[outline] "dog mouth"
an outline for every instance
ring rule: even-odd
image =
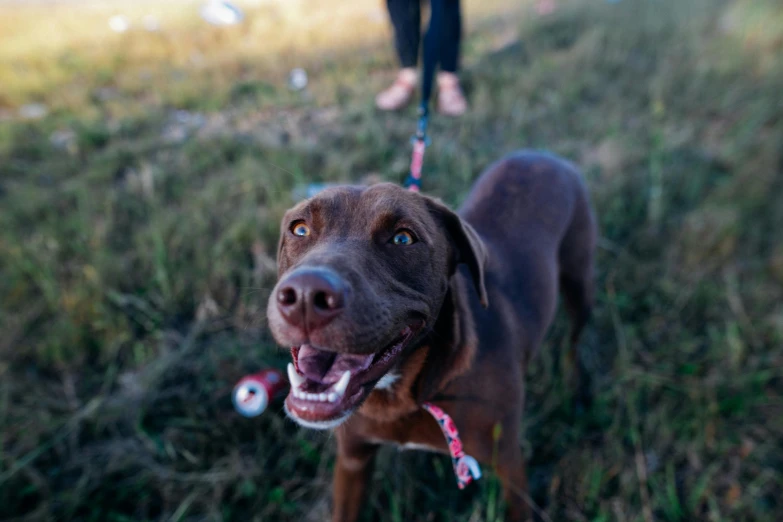
[[[347,418],[369,394],[377,383],[397,361],[416,333],[423,325],[405,327],[395,339],[381,351],[369,354],[354,354],[333,352],[317,348],[308,344],[292,347],[291,352],[294,361],[288,364],[288,375],[291,386],[285,405],[288,414],[307,427],[326,429],[335,426]]]

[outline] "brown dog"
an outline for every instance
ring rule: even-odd
[[[574,166],[550,155],[523,151],[495,163],[480,177],[458,215],[439,202],[391,184],[329,189],[287,211],[283,219],[278,253],[279,279],[268,304],[269,325],[277,342],[291,348],[293,362],[288,371],[293,386],[284,405],[289,416],[303,426],[319,429],[336,428],[338,453],[334,476],[334,522],[353,522],[358,516],[372,459],[379,445],[386,443],[448,453],[447,443],[436,421],[420,406],[428,400],[450,414],[460,432],[465,451],[495,470],[503,484],[509,521],[523,521],[530,517],[525,464],[518,441],[524,400],[524,375],[529,358],[536,352],[554,315],[559,287],[572,321],[572,351],[590,314],[593,290],[592,275],[596,227],[585,186]]]

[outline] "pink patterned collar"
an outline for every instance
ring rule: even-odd
[[[459,489],[463,489],[474,480],[481,479],[481,472],[480,467],[475,458],[464,453],[461,440],[456,426],[451,417],[440,408],[431,403],[426,402],[422,404],[423,408],[434,417],[445,437],[453,465]]]

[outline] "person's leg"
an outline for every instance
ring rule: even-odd
[[[394,31],[395,45],[401,68],[416,68],[418,61],[419,50],[421,35],[421,18],[420,0],[387,0],[387,6]]]
[[[443,21],[443,25],[441,29],[440,69],[445,72],[453,73],[457,73],[459,66],[459,58],[462,28],[461,23],[460,0],[444,0]]]
[[[460,0],[444,0],[443,25],[441,29],[440,70],[438,77],[438,110],[444,114],[454,116],[462,115],[467,109],[467,102],[462,92],[457,75],[459,64],[461,36],[462,29],[461,24]]]
[[[399,110],[408,104],[412,98],[415,91],[417,79],[416,67],[418,58],[421,35],[420,34],[420,0],[387,0],[387,5],[394,30],[395,46],[401,68],[393,84],[376,96],[376,106],[382,110]]]

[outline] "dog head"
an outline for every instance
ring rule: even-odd
[[[474,230],[443,204],[425,196],[407,191],[396,185],[384,183],[366,187],[344,187],[328,189],[290,209],[282,220],[278,254],[278,281],[269,299],[267,313],[270,327],[276,342],[291,348],[293,360],[288,369],[291,389],[285,403],[289,416],[302,425],[318,429],[335,427],[348,418],[392,369],[411,351],[436,322],[458,264],[466,263],[479,297],[485,305],[484,268],[486,250]]]

